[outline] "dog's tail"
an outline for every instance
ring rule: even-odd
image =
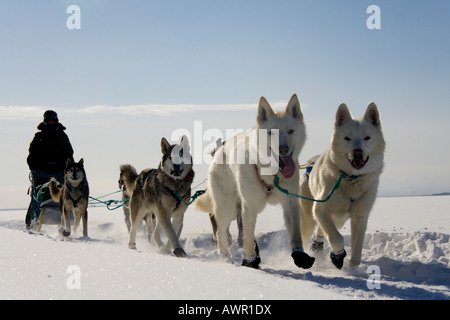
[[[212,199],[210,193],[207,188],[205,193],[196,199],[195,204],[197,210],[209,213],[213,213],[213,204]]]
[[[53,176],[50,180],[49,188],[50,194],[53,200],[54,201],[59,203],[62,193],[62,188],[59,188],[58,185],[57,181]]]
[[[136,169],[131,165],[129,164],[124,164],[120,166],[120,175],[124,181],[125,183],[126,188],[130,194],[134,191],[135,187],[135,182],[138,176]]]

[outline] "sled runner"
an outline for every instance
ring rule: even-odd
[[[31,185],[28,192],[31,198],[30,204],[26,216],[26,227],[30,230],[40,232],[42,224],[59,224],[61,221],[61,213],[58,202],[57,204],[51,197],[49,187],[49,181],[51,177],[55,177],[59,181],[64,180],[64,172],[57,173],[50,175],[34,170],[30,171],[30,179]],[[58,181],[58,185],[62,185],[62,183]]]

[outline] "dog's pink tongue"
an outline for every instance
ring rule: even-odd
[[[363,161],[361,160],[354,160],[351,162],[354,168],[359,169],[362,167]]]
[[[289,178],[293,176],[295,172],[296,168],[297,169],[294,161],[292,157],[293,156],[280,156],[282,163],[283,161],[284,166],[281,171],[281,173],[285,178]]]

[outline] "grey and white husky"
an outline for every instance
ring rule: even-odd
[[[187,256],[179,242],[179,237],[182,229],[184,214],[187,208],[186,203],[190,201],[191,193],[191,186],[194,176],[194,172],[192,168],[192,160],[188,138],[183,136],[179,144],[171,145],[165,138],[161,138],[161,145],[162,159],[157,169],[146,169],[138,175],[134,167],[128,164],[120,166],[121,176],[125,182],[126,187],[131,196],[129,203],[131,222],[131,227],[129,245],[130,249],[136,249],[135,237],[137,228],[144,217],[149,235],[158,246],[162,246],[160,235],[162,228],[169,240],[168,244],[174,254],[178,257]],[[156,227],[150,224],[156,219]]]
[[[368,105],[363,119],[353,119],[345,103],[339,106],[336,114],[335,127],[330,146],[325,153],[310,160],[312,171],[308,174],[302,175],[300,182],[300,193],[304,196],[320,200],[326,198],[342,174],[342,179],[339,187],[328,201],[322,203],[301,199],[302,219],[301,218],[302,237],[305,242],[310,239],[317,225],[316,236],[312,249],[319,250],[323,249],[323,239],[325,235],[331,247],[330,257],[333,263],[338,269],[342,268],[346,253],[344,249],[344,240],[339,231],[347,220],[351,219],[351,257],[350,266],[360,265],[362,248],[369,215],[376,197],[380,174],[382,173],[384,162],[385,141],[383,136],[379,112],[377,106],[373,102]]]
[[[51,178],[49,188],[52,199],[56,202],[59,202],[61,214],[61,225],[59,230],[60,234],[66,237],[71,234],[70,217],[70,212],[73,212],[75,218],[74,223],[74,232],[76,232],[81,220],[83,224],[83,236],[88,237],[88,212],[87,212],[89,192],[89,186],[86,177],[86,173],[84,167],[84,160],[82,159],[77,163],[68,159],[66,165],[64,177],[64,185],[59,189],[56,178]]]

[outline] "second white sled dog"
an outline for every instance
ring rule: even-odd
[[[346,253],[344,249],[344,239],[338,231],[350,217],[351,221],[351,256],[350,267],[360,264],[362,248],[369,214],[376,197],[379,180],[384,164],[385,141],[382,133],[379,112],[377,106],[372,102],[368,106],[363,119],[357,120],[353,119],[346,105],[341,103],[336,114],[335,128],[330,146],[325,153],[310,160],[312,171],[308,174],[302,175],[300,193],[304,196],[316,199],[325,199],[341,175],[342,177],[340,185],[327,202],[314,202],[301,199],[302,219],[301,218],[302,236],[305,242],[309,240],[317,224],[316,239],[312,247],[321,250],[323,246],[323,237],[326,236],[331,247],[330,257],[334,265],[338,268],[342,268]]]
[[[274,189],[273,182],[275,173],[280,177],[280,185],[298,193],[299,185],[298,160],[299,154],[306,140],[305,126],[303,120],[303,114],[297,96],[293,94],[284,112],[274,112],[265,98],[261,97],[258,110],[256,127],[229,140],[216,151],[208,173],[208,197],[212,202],[212,208],[217,224],[219,253],[226,259],[230,260],[227,231],[232,220],[236,218],[236,204],[240,203],[244,235],[244,258],[241,265],[258,268],[260,263],[259,250],[254,236],[257,214],[263,210],[267,203],[274,204],[282,204],[285,222],[292,250],[292,256],[296,265],[302,268],[310,268],[315,259],[303,252],[300,225],[300,212],[298,199],[288,196]],[[272,165],[275,159],[276,166]]]

